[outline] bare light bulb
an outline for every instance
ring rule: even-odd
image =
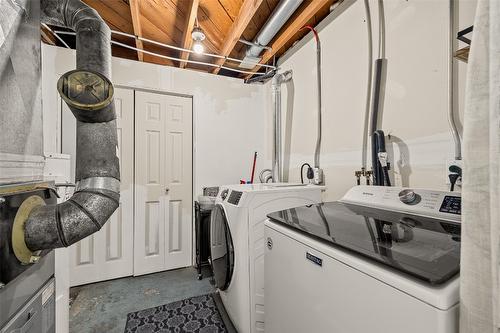
[[[204,51],[204,47],[202,43],[197,41],[193,45],[193,51],[197,54],[202,54]]]

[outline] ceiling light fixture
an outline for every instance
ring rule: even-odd
[[[202,29],[200,28],[198,24],[198,20],[196,18],[196,25],[193,29],[191,35],[194,42],[193,45],[193,51],[198,54],[202,54],[204,51],[204,47],[202,43],[203,40],[205,40],[206,36]]]

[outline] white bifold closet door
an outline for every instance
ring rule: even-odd
[[[135,96],[135,187],[134,276],[192,265],[192,98],[136,91]]]
[[[117,153],[120,160],[121,187],[120,206],[100,231],[86,238],[70,247],[70,285],[74,286],[122,277],[133,275],[133,240],[134,227],[133,222],[133,201],[134,181],[133,176],[134,156],[133,152],[134,146],[133,136],[134,124],[134,90],[116,88],[114,97],[117,116],[118,149]],[[64,103],[62,117],[63,127],[62,151],[72,155],[72,178],[74,179],[76,128],[76,121],[70,111]]]

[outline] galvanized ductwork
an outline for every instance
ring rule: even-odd
[[[113,99],[113,84],[109,81],[111,65],[110,29],[95,10],[78,0],[41,0],[42,22],[53,25],[72,28],[76,31],[76,55],[77,69],[62,76],[58,83],[58,91],[77,119],[76,179],[77,185],[74,195],[67,201],[57,205],[43,205],[32,209],[24,223],[25,246],[32,251],[66,247],[101,229],[119,205],[120,176],[119,167],[119,160],[117,156],[117,141],[116,118]]]
[[[278,4],[273,12],[255,38],[251,46],[247,49],[245,57],[240,65],[240,67],[252,69],[260,60],[260,54],[284,25],[301,4],[304,0],[281,0]]]

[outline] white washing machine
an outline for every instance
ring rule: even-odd
[[[211,262],[215,280],[224,306],[238,333],[264,332],[264,223],[269,213],[293,207],[313,204],[321,202],[321,193],[325,188],[321,186],[292,184],[272,184],[237,185],[221,186],[211,218]]]
[[[266,247],[265,263],[266,310],[265,315],[266,333],[296,332],[381,333],[454,333],[458,332],[461,197],[456,193],[425,190],[414,190],[391,187],[359,186],[350,190],[340,201],[286,210],[271,214],[265,224]]]

